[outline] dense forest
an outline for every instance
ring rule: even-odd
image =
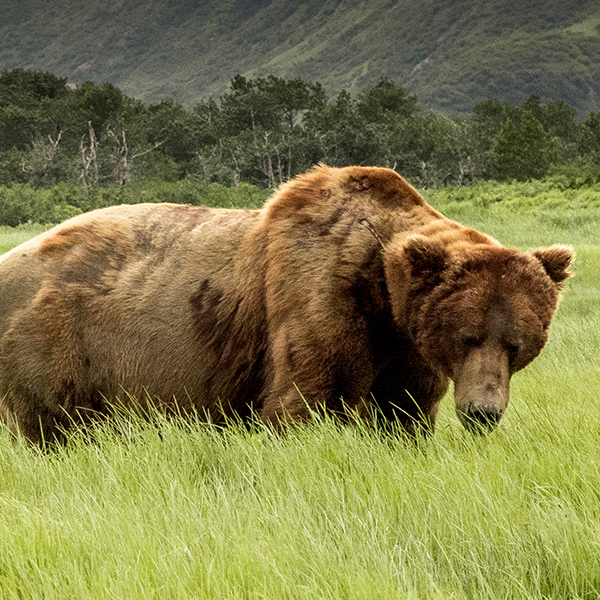
[[[7,189],[47,189],[61,183],[63,195],[76,191],[98,196],[98,190],[112,190],[108,199],[75,205],[82,209],[115,202],[124,196],[119,190],[149,182],[192,182],[233,187],[243,183],[270,189],[321,161],[331,165],[368,164],[392,167],[422,188],[470,184],[481,180],[522,181],[550,176],[571,187],[600,181],[600,113],[591,113],[579,120],[576,110],[559,100],[544,104],[534,95],[519,106],[491,99],[478,103],[470,114],[450,118],[434,112],[421,112],[417,98],[386,78],[356,96],[344,91],[330,98],[321,85],[299,79],[285,80],[273,76],[252,79],[236,76],[219,100],[204,100],[189,109],[171,99],[148,105],[126,95],[111,83],[68,86],[67,81],[46,71],[4,70],[0,76],[0,187],[0,202]],[[22,215],[11,220],[20,222],[31,218]]]

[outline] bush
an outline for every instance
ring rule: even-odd
[[[237,208],[260,208],[264,203],[270,194],[270,190],[257,187],[251,184],[241,183],[237,187],[229,188],[217,183],[212,183],[207,188],[201,203],[210,207]]]
[[[600,183],[600,165],[589,163],[581,164],[564,164],[551,166],[544,180],[557,189],[563,190],[568,189],[576,189],[591,186]]]
[[[115,205],[148,202],[158,203],[167,202],[200,206],[235,208],[261,208],[271,191],[244,183],[231,189],[216,183],[209,184],[203,181],[187,178],[176,182],[151,181],[144,184],[102,188],[85,187],[73,184],[61,183],[49,189],[34,188],[28,184],[15,184],[11,186],[0,186],[0,225],[7,225],[13,227],[26,223],[57,223],[83,212]]]
[[[33,197],[37,192],[27,185],[22,184],[18,184],[10,188],[4,186],[0,187],[0,225],[7,225],[13,227],[17,226],[22,223],[26,223],[31,220],[32,208],[34,202]]]
[[[43,224],[59,222],[83,212],[81,208],[67,195],[63,196],[56,190],[36,189],[27,184],[17,184],[10,187],[0,186],[0,225],[7,225],[13,227],[27,223],[38,223]]]

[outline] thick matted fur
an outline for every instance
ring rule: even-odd
[[[510,375],[530,362],[542,349],[571,258],[571,249],[559,245],[526,253],[504,247],[492,238],[448,219],[425,203],[419,192],[392,170],[378,168],[320,166],[282,186],[261,210],[232,210],[164,204],[144,204],[101,209],[71,219],[0,257],[0,394],[4,419],[34,442],[53,436],[60,427],[105,413],[111,402],[153,404],[167,410],[207,412],[216,422],[231,410],[245,417],[252,408],[267,422],[307,418],[311,408],[321,404],[333,411],[375,399],[383,414],[400,420],[410,432],[419,419],[433,427],[439,402],[453,378],[457,411],[462,418],[498,421],[507,404]]]

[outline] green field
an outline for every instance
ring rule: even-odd
[[[298,427],[281,437],[263,429],[251,432],[234,427],[222,431],[198,422],[179,423],[156,417],[154,424],[121,418],[114,428],[74,437],[65,448],[44,453],[12,441],[6,430],[0,430],[0,595],[4,599],[145,599],[149,598],[340,599],[592,599],[600,597],[600,217],[600,193],[587,190],[559,192],[487,184],[474,189],[431,191],[429,200],[449,216],[488,232],[504,243],[527,248],[556,242],[573,244],[578,254],[572,278],[551,328],[550,341],[537,361],[513,378],[511,404],[499,429],[487,437],[473,437],[463,430],[453,412],[451,396],[444,401],[435,437],[417,448],[400,437],[362,426],[342,427],[328,420]],[[4,249],[41,230],[32,226],[18,230],[0,229],[0,248]]]

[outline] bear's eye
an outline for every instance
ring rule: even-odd
[[[518,343],[514,342],[508,342],[505,344],[508,354],[512,357],[513,357],[517,355],[520,349],[520,347]]]
[[[478,336],[467,336],[463,338],[463,344],[469,348],[473,348],[481,346],[483,342],[482,338]]]

